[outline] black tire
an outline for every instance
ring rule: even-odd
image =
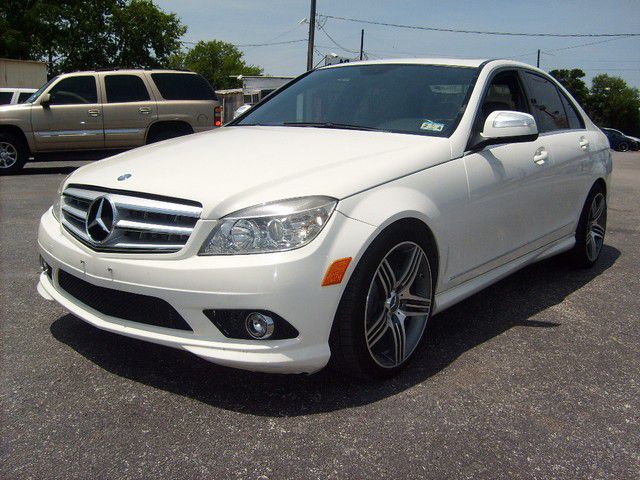
[[[582,210],[576,231],[575,238],[576,241],[574,247],[568,253],[569,258],[575,266],[582,268],[590,268],[597,262],[604,244],[604,239],[606,232],[607,211],[606,196],[605,190],[601,184],[597,183],[592,188],[588,195]],[[601,199],[603,206],[603,210],[595,225],[594,224],[593,213],[592,209],[596,198]],[[601,238],[596,241],[593,236],[596,235],[594,228],[597,228],[597,235],[601,234]],[[598,250],[594,254],[592,241]]]
[[[617,146],[616,150],[620,152],[627,152],[629,149],[629,144],[626,142],[620,142]]]
[[[178,123],[174,125],[159,126],[151,129],[147,137],[147,144],[150,144],[186,135],[193,133],[193,130],[189,126]]]
[[[14,134],[1,132],[0,135],[0,175],[10,175],[18,173],[23,168],[27,161],[29,156],[29,150],[23,139]]]
[[[414,244],[420,247],[426,256],[429,282],[428,294],[429,302],[432,306],[436,277],[437,261],[434,248],[422,229],[416,228],[415,224],[402,222],[383,231],[367,250],[356,267],[346,287],[336,313],[330,337],[331,359],[330,364],[332,368],[340,373],[363,380],[385,379],[394,376],[410,362],[423,341],[425,329],[431,314],[430,308],[419,335],[414,335],[414,347],[402,363],[392,367],[383,367],[376,361],[367,344],[365,329],[365,315],[369,290],[379,266],[386,255],[399,245]],[[392,332],[389,327],[386,332]]]

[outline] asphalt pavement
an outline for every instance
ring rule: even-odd
[[[63,177],[83,162],[63,161],[30,164],[21,175],[0,179],[0,479],[176,478],[186,479],[267,478],[493,478],[523,479],[584,478],[640,479],[640,153],[615,154],[606,243],[597,267],[578,271],[553,258],[529,267],[433,318],[428,328],[428,341],[408,369],[391,381],[375,384],[356,383],[326,371],[310,376],[283,376],[251,373],[218,367],[187,353],[107,333],[82,322],[54,303],[45,301],[35,292],[38,270],[36,238],[39,216],[48,208]]]

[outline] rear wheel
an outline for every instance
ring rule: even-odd
[[[17,173],[22,169],[28,158],[28,149],[21,138],[9,133],[0,133],[0,175],[8,175]]]
[[[576,232],[576,242],[574,247],[569,253],[572,259],[577,266],[587,268],[593,266],[597,260],[604,244],[604,239],[606,231],[607,213],[606,195],[604,189],[601,185],[598,184],[593,187],[588,196],[583,208]]]
[[[433,283],[432,266],[436,264],[428,244],[413,228],[402,228],[396,231],[383,232],[367,251],[356,268],[344,293],[334,321],[330,342],[332,353],[332,362],[340,371],[364,379],[386,378],[394,375],[407,364],[414,354],[424,335],[425,327],[430,316],[433,297]]]

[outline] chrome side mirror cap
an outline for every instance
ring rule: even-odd
[[[485,121],[481,137],[490,143],[505,143],[517,141],[531,141],[536,139],[538,135],[537,125],[533,116],[526,113],[514,111],[502,111],[498,110],[490,113]]]

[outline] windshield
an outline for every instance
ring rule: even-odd
[[[477,68],[407,64],[376,64],[372,65],[356,65],[316,70],[277,92],[266,101],[250,110],[244,117],[231,125],[302,126],[372,130],[435,136],[449,136],[455,129],[464,110],[478,73]]]
[[[47,82],[42,86],[35,92],[26,100],[25,99],[24,103],[33,103],[48,87],[50,85],[59,77],[54,77]]]

